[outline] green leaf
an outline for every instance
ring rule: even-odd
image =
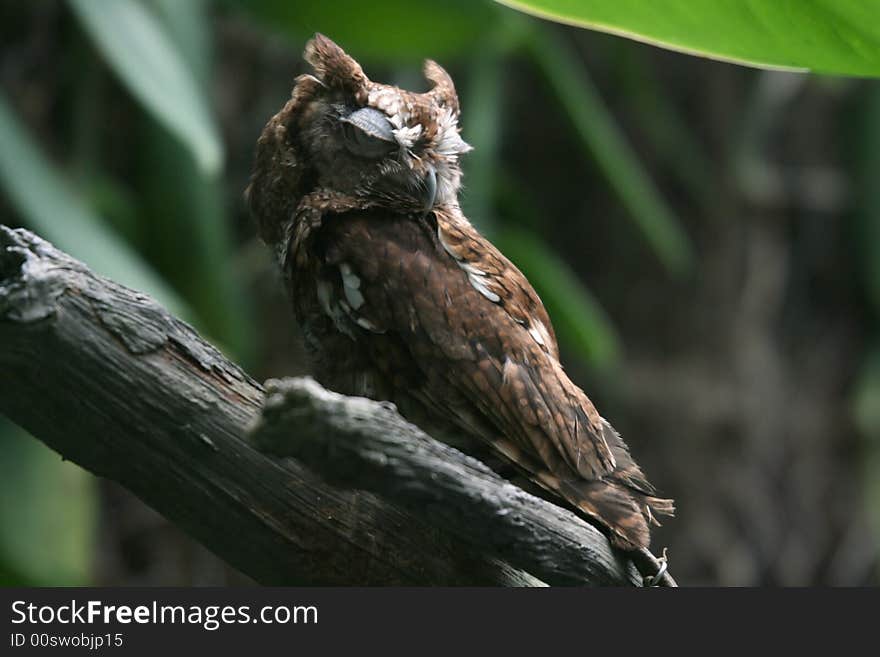
[[[661,196],[624,137],[577,56],[565,43],[543,29],[535,29],[530,32],[526,42],[542,73],[546,78],[566,111],[586,149],[590,152],[661,262],[673,274],[682,274],[692,266],[693,256],[690,242],[674,215]]]
[[[596,366],[606,366],[612,364],[619,358],[620,348],[616,333],[605,312],[567,264],[546,246],[538,236],[520,228],[506,227],[494,236],[494,241],[505,254],[526,276],[535,288],[548,311],[560,342],[573,348],[587,361]]]
[[[143,219],[153,226],[149,237],[151,260],[188,300],[202,321],[204,330],[228,353],[246,364],[258,343],[253,334],[252,313],[235,268],[235,243],[222,180],[205,174],[186,150],[154,121],[147,121],[137,153],[143,182],[140,208]],[[158,16],[184,57],[186,64],[204,80],[212,78],[212,35],[206,0],[153,0]]]
[[[200,87],[184,60],[158,20],[138,0],[69,0],[70,5],[85,29],[110,66],[137,99],[171,132],[190,149],[203,170],[213,174],[221,169],[223,157],[222,146],[214,120]]]
[[[0,93],[0,185],[28,225],[54,244],[87,264],[96,271],[130,287],[149,293],[178,316],[186,317],[191,315],[186,305],[144,261],[82,202],[44,157],[15,117],[4,97]]]
[[[669,92],[663,85],[654,67],[649,65],[651,52],[644,49],[635,49],[622,42],[611,52],[619,67],[618,83],[626,101],[628,111],[632,113],[640,131],[651,145],[659,163],[687,189],[695,201],[705,207],[714,200],[711,194],[711,175],[713,164],[680,108],[682,101]]]
[[[503,4],[530,14],[559,22],[615,34],[677,51],[759,67],[810,70],[823,73],[862,76],[880,76],[880,6],[873,0],[497,0]]]
[[[487,233],[492,232],[494,221],[492,199],[496,173],[499,168],[499,148],[504,116],[503,90],[505,74],[496,36],[488,45],[477,52],[472,60],[470,77],[461,101],[467,109],[467,141],[474,149],[463,162],[466,184],[462,200],[464,212],[481,231]]]
[[[62,460],[60,456],[0,416],[0,450],[4,456],[0,460],[0,576],[26,585],[85,585],[90,583],[95,548],[97,505],[97,492],[94,478],[76,465]]]
[[[436,59],[472,52],[498,15],[491,3],[468,0],[448,0],[440,4],[433,0],[386,0],[366,4],[361,0],[334,0],[330,2],[315,2],[311,0],[228,0],[227,4],[236,6],[256,16],[264,23],[288,34],[298,41],[303,41],[317,31],[324,33],[360,60],[399,63],[403,60],[411,61],[428,57]]]
[[[200,83],[203,90],[207,90],[212,76],[212,23],[208,15],[210,0],[187,0],[183,3],[179,0],[151,0],[157,16],[167,31],[169,37],[178,49],[183,59],[189,66],[196,80]]]

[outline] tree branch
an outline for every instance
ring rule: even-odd
[[[331,584],[442,584],[535,585],[538,577],[551,584],[633,584],[639,580],[633,568],[618,557],[602,534],[570,513],[516,489],[476,461],[428,437],[383,404],[333,394],[308,379],[272,383],[262,419],[257,420],[265,398],[262,387],[148,297],[107,280],[28,231],[0,228],[0,410],[66,458],[97,474],[118,481],[237,568],[264,583]],[[269,458],[245,440],[248,426],[255,427],[258,443],[299,456],[340,489],[294,460]],[[367,488],[394,502],[352,488]]]
[[[619,583],[626,570],[602,534],[570,512],[526,492],[499,477],[484,464],[436,440],[402,418],[391,405],[363,398],[347,397],[327,390],[311,379],[268,380],[266,401],[261,419],[253,433],[260,448],[280,455],[294,456],[338,485],[367,489],[406,508],[416,515],[430,518],[430,523],[552,584]]]

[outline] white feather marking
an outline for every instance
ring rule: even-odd
[[[485,277],[487,274],[475,266],[469,263],[465,262],[460,262],[459,266],[470,275],[473,276]]]
[[[534,327],[529,327],[528,331],[532,338],[541,346],[545,346],[544,340],[540,332]]]
[[[356,310],[365,304],[365,300],[361,292],[357,289],[344,285],[343,290],[344,293],[349,305]]]
[[[339,265],[343,286],[343,291],[350,307],[356,310],[362,306],[365,301],[363,295],[360,291],[361,282],[348,263],[342,263]]]
[[[354,274],[350,265],[344,262],[340,264],[340,270],[344,285],[356,290],[360,289],[360,279]]]
[[[331,285],[327,281],[319,279],[316,284],[319,303],[325,314],[332,319],[334,316],[331,307],[330,299],[332,291]]]
[[[509,357],[505,357],[502,372],[502,385],[508,385],[512,379],[515,372],[517,366],[511,361]]]
[[[421,124],[415,124],[417,125],[406,127],[401,127],[393,130],[396,139],[401,146],[405,148],[411,148],[422,134],[423,128]]]
[[[376,325],[369,320],[363,317],[357,317],[355,320],[356,324],[367,330],[378,333],[383,333],[384,331],[380,330]]]
[[[491,290],[488,285],[488,278],[485,272],[484,272],[477,267],[469,263],[461,261],[454,252],[453,252],[443,243],[442,236],[440,240],[444,246],[457,261],[458,266],[468,275],[468,280],[475,289],[492,302],[497,303],[500,301],[500,296]]]
[[[473,148],[461,139],[457,123],[457,119],[454,113],[450,108],[445,113],[439,117],[435,151],[440,155],[448,157],[468,152]]]
[[[444,235],[443,230],[440,226],[437,226],[437,237],[440,241],[441,246],[445,249],[447,253],[457,260],[461,260],[461,255],[456,252],[448,242],[444,239]]]
[[[363,295],[360,291],[361,281],[353,272],[351,266],[346,263],[340,263],[340,269],[343,285],[343,291],[350,307],[356,310],[360,308],[365,302]]]
[[[529,332],[538,344],[545,346],[549,346],[551,343],[551,338],[550,333],[546,326],[539,319],[531,318],[529,323],[530,325]]]
[[[605,436],[605,430],[607,429],[611,431],[615,436],[619,437],[619,435],[609,422],[605,419],[601,417],[602,426],[602,430],[600,434],[603,443],[607,453],[610,458],[610,463],[612,470],[617,468],[617,464],[616,459],[609,445]]]
[[[485,278],[482,276],[478,276],[473,274],[469,274],[468,278],[474,288],[493,303],[498,303],[501,297],[488,288]]]

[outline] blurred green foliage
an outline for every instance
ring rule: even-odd
[[[856,217],[856,243],[867,297],[873,316],[873,350],[865,359],[860,376],[854,388],[854,413],[857,424],[866,441],[864,459],[864,475],[875,534],[880,538],[880,437],[880,184],[880,88],[875,85],[870,90],[860,114],[858,125],[859,143],[858,147],[859,159],[856,174],[858,197]]]
[[[663,200],[636,156],[626,142],[612,115],[606,107],[579,60],[570,47],[549,35],[546,31],[535,29],[528,41],[529,49],[566,111],[585,148],[594,158],[654,251],[669,271],[679,274],[687,271],[693,263],[690,243],[674,216],[672,211]]]
[[[544,301],[548,312],[552,318],[558,341],[576,352],[596,366],[606,366],[614,363],[620,355],[620,345],[614,329],[602,308],[580,281],[575,273],[551,250],[543,245],[538,235],[523,228],[509,227],[496,236],[496,244],[524,273]]]
[[[212,14],[230,15],[298,49],[315,30],[329,34],[360,60],[409,69],[426,56],[469,72],[457,82],[468,108],[464,137],[476,147],[467,164],[465,212],[503,248],[534,283],[552,315],[563,347],[591,366],[612,367],[624,349],[610,319],[585,286],[533,228],[547,218],[514,192],[529,185],[506,168],[499,155],[508,100],[506,70],[514,57],[527,58],[570,123],[584,158],[593,161],[627,212],[635,232],[671,276],[692,274],[694,258],[690,239],[596,89],[582,56],[544,24],[492,2],[407,0],[312,2],[301,0],[67,0],[89,48],[70,75],[79,76],[71,119],[71,154],[52,162],[6,98],[0,93],[0,185],[22,222],[103,274],[148,293],[191,322],[241,363],[254,363],[258,355],[253,313],[236,268],[236,246],[223,173],[224,153],[212,91]],[[723,57],[857,74],[880,73],[880,50],[863,47],[880,41],[880,22],[867,20],[858,2],[758,3],[768,21],[749,22],[737,2],[542,1],[509,3],[573,22]],[[89,580],[96,489],[91,478],[6,423],[0,425],[0,445],[6,452],[0,484],[0,570],[10,582],[72,584]],[[639,84],[624,86],[634,107],[656,109],[643,113],[648,139],[695,198],[704,200],[706,159],[674,105],[666,100],[655,77],[643,68],[638,71]],[[101,160],[103,76],[114,76],[131,95],[138,113],[133,124],[141,145],[131,157],[137,186],[114,178]],[[840,18],[845,29],[830,31],[819,24],[820,11]],[[880,399],[875,376],[868,376],[864,390]]]
[[[69,4],[108,65],[112,68],[133,95],[179,139],[188,145],[202,169],[207,173],[216,173],[222,165],[222,148],[208,101],[186,62],[179,46],[167,30],[163,30],[154,12],[138,0],[69,0]]]
[[[425,58],[439,59],[459,56],[477,49],[498,17],[497,9],[489,3],[470,0],[449,0],[440,4],[423,0],[387,0],[366,4],[358,0],[336,0],[332,2],[315,2],[308,0],[225,0],[229,5],[245,11],[271,30],[284,34],[299,45],[316,32],[325,32],[364,62],[380,62],[411,65]]]
[[[58,455],[0,416],[0,497],[0,584],[56,586],[88,584],[91,580],[96,539],[97,491],[95,479],[76,465],[62,461]]]
[[[88,264],[98,272],[134,288],[148,291],[169,308],[185,317],[190,315],[186,305],[162,278],[158,276],[137,252],[108,226],[47,161],[14,115],[5,99],[0,95],[0,166],[0,181],[13,205],[39,234]]]

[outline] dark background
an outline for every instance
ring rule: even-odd
[[[488,2],[383,2],[366,9],[363,3],[158,1],[144,4],[171,36],[210,104],[225,147],[225,166],[218,176],[201,171],[188,151],[123,85],[87,30],[65,2],[0,2],[0,97],[18,126],[95,220],[111,252],[121,242],[184,302],[189,320],[258,379],[305,372],[296,330],[268,251],[258,241],[242,202],[256,139],[265,121],[287,100],[294,77],[305,70],[300,51],[313,31],[325,32],[361,62],[371,78],[421,90],[420,59],[434,57],[450,71],[459,89],[464,139],[476,147],[465,163],[465,212],[527,273],[551,311],[568,371],[623,434],[652,481],[677,501],[678,515],[655,533],[654,548],[669,547],[673,572],[680,583],[731,585],[868,585],[880,582],[880,359],[876,347],[880,286],[880,89],[873,81],[756,70],[675,53],[611,36],[544,23]],[[0,581],[9,584],[225,584],[248,582],[117,485],[91,478],[0,417]],[[0,177],[0,222],[32,228],[76,256],[76,229],[62,211],[35,221],[10,190],[33,185],[45,197],[54,193],[32,170],[8,165]]]

